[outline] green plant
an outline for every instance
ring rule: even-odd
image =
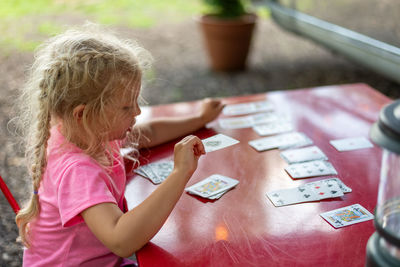
[[[207,9],[206,10],[207,13],[218,17],[225,18],[232,18],[239,17],[245,14],[246,14],[247,1],[243,0],[203,0]]]

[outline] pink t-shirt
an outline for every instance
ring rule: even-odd
[[[31,224],[31,247],[24,251],[23,266],[118,266],[123,261],[120,257],[114,254],[97,239],[87,226],[80,213],[84,210],[94,205],[107,202],[114,203],[124,210],[124,195],[126,180],[125,169],[122,159],[116,160],[111,169],[106,170],[90,157],[82,152],[78,147],[67,142],[57,128],[53,126],[48,145],[48,161],[46,170],[39,190],[40,214]]]

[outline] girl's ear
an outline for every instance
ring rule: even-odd
[[[73,115],[74,119],[78,120],[76,121],[81,121],[82,117],[83,117],[83,113],[86,106],[84,104],[80,104],[82,105],[79,105],[73,109]]]

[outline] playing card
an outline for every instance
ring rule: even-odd
[[[334,181],[338,184],[340,189],[344,192],[342,193],[347,193],[352,192],[352,189],[346,185],[338,178],[329,178],[324,180],[322,180],[327,182]]]
[[[230,190],[232,188],[228,189],[224,191],[223,191],[220,193],[213,195],[207,198],[211,199],[217,199],[221,198],[224,194]]]
[[[214,151],[239,143],[239,141],[223,134],[218,134],[213,136],[202,140],[206,153]]]
[[[171,160],[165,160],[156,162],[150,164],[151,166],[153,171],[161,181],[165,180],[168,177],[172,171],[174,166],[174,162]]]
[[[284,206],[292,204],[300,203],[319,200],[318,196],[317,195],[310,187],[300,186],[299,187],[279,190],[275,190],[267,193],[267,196],[276,207]]]
[[[331,163],[326,161],[320,160],[316,160],[314,161],[310,161],[308,162],[291,164],[284,169],[288,172],[288,173],[293,179],[311,177],[329,175],[333,175],[337,174],[337,172]]]
[[[281,152],[280,154],[283,159],[289,163],[297,163],[315,160],[326,160],[328,159],[326,155],[316,146],[311,146],[309,147],[286,150]]]
[[[171,160],[163,160],[159,161],[140,166],[140,167],[134,170],[134,172],[144,177],[149,179],[155,184],[159,184],[165,180],[169,175],[172,171],[174,166],[174,162]]]
[[[326,212],[320,214],[320,216],[330,223],[333,227],[338,228],[373,219],[375,217],[371,213],[359,204],[355,204],[350,206],[341,208]]]
[[[278,115],[273,112],[269,112],[265,113],[261,113],[252,115],[244,116],[229,118],[223,118],[219,119],[219,123],[222,128],[229,129],[233,129],[248,128],[256,125],[266,123],[277,120],[277,116]]]
[[[231,104],[226,106],[223,110],[223,114],[228,115],[233,115],[231,116],[249,114],[251,113],[260,112],[270,111],[274,109],[274,105],[271,102],[267,101],[258,101],[256,102],[252,102],[235,104]]]
[[[258,151],[263,151],[277,148],[282,149],[293,147],[299,147],[311,144],[314,142],[310,139],[304,134],[299,132],[292,132],[294,133],[289,133],[273,136],[261,138],[249,141],[248,144]]]
[[[305,184],[306,187],[311,188],[311,189],[317,196],[320,200],[323,199],[339,197],[344,195],[343,191],[340,188],[337,182],[335,181],[331,181],[321,180],[314,182]]]
[[[257,125],[253,127],[253,129],[258,135],[263,136],[272,135],[291,131],[293,130],[293,126],[291,122],[290,121],[282,120],[276,120],[278,121],[273,121],[266,124]]]
[[[147,165],[143,165],[133,171],[140,175],[151,180],[154,184],[158,184],[162,182],[153,170],[150,164],[145,164]]]
[[[373,147],[373,145],[367,138],[363,137],[358,137],[354,138],[347,138],[343,139],[331,140],[330,143],[333,146],[339,151],[347,151],[365,148],[369,148]]]
[[[138,167],[138,168],[134,170],[134,172],[142,176],[147,178],[147,174],[144,172],[142,167]]]
[[[214,174],[199,182],[184,189],[189,193],[198,195],[202,197],[207,198],[213,199],[213,197],[234,187],[239,183],[239,181],[219,174]]]
[[[121,148],[120,150],[120,154],[123,158],[124,157],[135,150],[133,149],[135,148],[129,147],[125,148]]]

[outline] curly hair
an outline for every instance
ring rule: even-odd
[[[96,131],[96,123],[104,123],[104,127],[110,124],[106,119],[104,112],[104,107],[109,104],[118,88],[133,86],[141,80],[143,70],[149,67],[152,59],[149,53],[134,42],[120,39],[113,34],[94,24],[88,23],[79,29],[71,29],[48,40],[39,47],[35,54],[35,59],[30,71],[29,78],[22,90],[19,100],[20,115],[18,122],[23,136],[29,173],[32,179],[33,187],[33,192],[29,201],[25,207],[20,210],[16,217],[16,222],[19,227],[21,241],[25,246],[30,247],[29,234],[29,224],[40,212],[38,191],[47,163],[46,149],[52,123],[55,118],[61,119],[66,140],[71,141],[73,131],[77,129],[77,123],[73,116],[73,109],[80,105],[86,105],[82,115],[83,135],[87,138],[88,144],[82,150],[106,166],[107,150],[105,134]],[[135,140],[131,140],[130,146],[135,148]],[[134,100],[133,92],[131,96]]]

